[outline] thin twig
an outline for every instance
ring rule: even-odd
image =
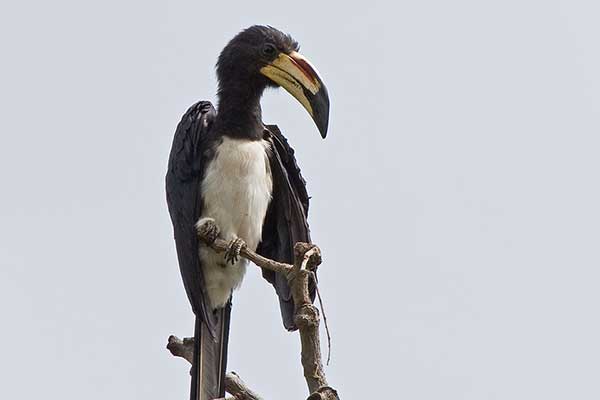
[[[331,338],[326,313],[324,309],[324,306],[319,288],[317,281],[316,276],[313,271],[313,277],[315,284],[315,288],[319,302],[319,304],[323,318],[327,339],[328,348],[328,352],[326,365],[329,365],[331,357]]]

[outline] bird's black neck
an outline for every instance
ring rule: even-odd
[[[264,88],[246,88],[242,89],[238,87],[236,88],[221,88],[218,94],[219,99],[217,116],[214,127],[216,133],[234,138],[240,138],[254,140],[262,139],[264,126],[262,120],[260,101]]]

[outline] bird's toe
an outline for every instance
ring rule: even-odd
[[[240,253],[242,249],[246,245],[243,239],[239,238],[234,238],[229,242],[228,247],[225,253],[225,258],[227,262],[233,265],[239,260]]]

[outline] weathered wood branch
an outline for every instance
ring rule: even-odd
[[[183,358],[191,364],[193,364],[194,337],[180,339],[172,334],[168,339],[167,349],[171,352],[172,355]]]
[[[295,305],[295,315],[294,319],[299,331],[301,342],[301,361],[306,381],[310,395],[308,400],[339,400],[337,392],[328,385],[323,367],[320,348],[319,328],[320,318],[319,311],[311,302],[308,287],[310,277],[322,261],[320,250],[316,245],[305,243],[297,243],[294,248],[294,265],[282,263],[261,256],[243,245],[240,252],[241,256],[251,261],[258,266],[284,275],[289,282]],[[260,400],[260,397],[250,390],[236,374],[227,374],[225,382],[226,391],[232,395],[234,400]],[[193,352],[193,338],[186,338],[182,340],[171,335],[167,347],[173,355],[184,358],[192,364]],[[217,253],[221,253],[227,250],[229,243],[222,239],[218,238],[211,242],[209,237],[200,233],[200,238]]]

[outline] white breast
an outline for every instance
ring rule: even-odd
[[[208,165],[201,186],[204,207],[201,218],[213,218],[221,230],[220,236],[227,241],[237,237],[242,238],[250,249],[255,250],[261,239],[262,227],[272,192],[272,181],[268,158],[269,144],[265,140],[253,141],[225,137],[217,149],[214,157]],[[240,285],[246,269],[246,262],[242,258],[235,265],[225,264],[224,254],[217,254],[207,247],[201,246],[199,255],[202,261],[207,292],[213,307],[221,307],[228,301],[231,291]]]

